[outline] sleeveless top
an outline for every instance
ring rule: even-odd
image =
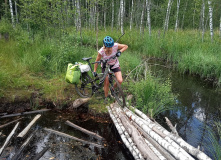
[[[103,46],[98,52],[102,57],[104,60],[108,59],[116,55],[118,48],[118,43],[114,43],[114,46],[112,47],[112,51],[111,55],[107,56],[105,53],[104,48]],[[120,66],[118,58],[117,57],[114,59],[110,59],[112,60],[108,61],[108,64],[112,66],[113,67],[110,69],[114,69],[119,67]],[[101,67],[103,67],[102,65]]]

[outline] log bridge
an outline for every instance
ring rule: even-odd
[[[192,160],[196,159],[203,160],[211,160],[211,158],[197,148],[193,147],[182,139],[178,134],[175,127],[174,127],[167,117],[166,121],[172,132],[168,131],[155,121],[150,119],[143,113],[135,108],[130,107],[130,109],[126,107],[122,108],[116,103],[107,106],[108,111],[113,122],[122,140],[125,145],[129,150],[133,156],[135,160],[141,160],[145,159],[152,160],[176,160],[174,159],[181,160]]]

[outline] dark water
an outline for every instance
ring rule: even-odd
[[[123,160],[133,159],[128,150],[124,148],[124,145],[120,142],[120,138],[115,127],[110,123],[103,120],[101,122],[96,118],[94,119],[87,117],[87,113],[83,113],[80,110],[79,114],[66,114],[51,112],[44,112],[30,133],[35,132],[36,133],[27,148],[25,148],[21,155],[21,159],[32,159],[35,154],[40,152],[44,147],[49,146],[50,148],[44,155],[41,159],[42,160],[54,159],[59,160],[87,160],[89,159],[94,160],[107,159],[114,160],[118,159]],[[106,146],[105,148],[98,148],[91,145],[83,145],[79,142],[53,134],[42,129],[45,127],[59,131],[93,143],[102,144]],[[18,140],[15,136],[12,140],[12,144],[11,142],[3,153],[0,158],[1,160],[6,159],[11,159],[25,140],[29,135],[28,135],[22,140]],[[66,119],[88,130],[96,133],[105,138],[106,141],[102,142],[65,124]],[[1,133],[7,136],[4,137],[0,136],[0,146],[2,146],[6,138],[9,134],[13,128],[15,124],[13,124],[0,130]],[[34,117],[36,115],[30,115],[25,117],[22,121],[16,135],[22,131]],[[8,119],[1,119],[1,124]]]
[[[213,159],[215,159],[214,154],[214,148],[212,145],[212,139],[211,133],[213,133],[215,137],[219,141],[219,145],[221,146],[221,142],[220,138],[217,134],[217,130],[213,122],[221,122],[221,95],[217,88],[211,83],[202,79],[197,76],[180,74],[176,72],[166,68],[158,66],[151,67],[152,72],[159,76],[163,78],[170,78],[172,83],[172,92],[178,95],[177,100],[177,106],[175,110],[167,111],[158,116],[158,121],[166,128],[168,128],[163,119],[165,117],[169,118],[173,124],[177,124],[177,130],[180,136],[187,142],[195,147],[199,146],[205,153]]]

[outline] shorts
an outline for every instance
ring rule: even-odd
[[[110,70],[115,73],[121,71],[120,67],[116,67],[118,68],[110,69]],[[105,71],[105,68],[102,68],[102,73],[106,72]],[[109,67],[112,68],[112,66]]]

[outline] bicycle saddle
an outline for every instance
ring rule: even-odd
[[[91,57],[87,57],[89,58],[82,58],[82,60],[87,61],[93,58]]]

